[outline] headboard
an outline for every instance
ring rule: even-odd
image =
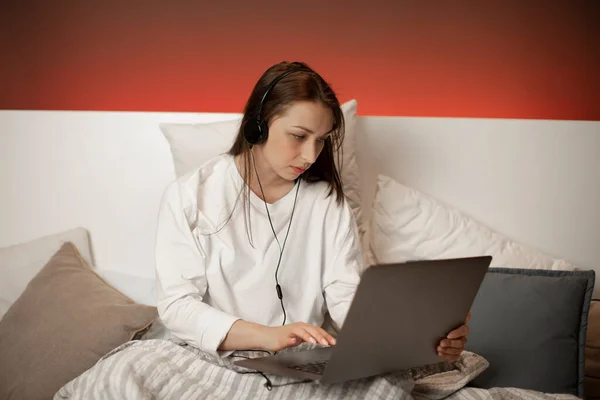
[[[367,216],[378,172],[383,173],[435,197],[509,237],[551,255],[566,259],[580,267],[600,270],[597,262],[600,258],[600,122],[439,118],[419,118],[359,116],[358,161],[361,168],[363,199]],[[79,226],[90,230],[95,262],[99,268],[119,270],[143,276],[153,276],[153,250],[156,215],[163,188],[175,177],[169,147],[158,127],[158,122],[197,122],[236,118],[236,114],[129,112],[19,111],[0,111],[0,227],[0,247]]]

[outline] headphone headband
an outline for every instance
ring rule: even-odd
[[[256,118],[260,120],[262,116],[262,108],[263,108],[267,98],[270,93],[279,81],[291,74],[293,73],[302,71],[302,69],[294,69],[281,74],[272,81],[263,95],[259,104],[259,106],[256,114]]]

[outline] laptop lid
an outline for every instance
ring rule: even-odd
[[[322,383],[334,383],[427,365],[444,361],[437,355],[436,346],[450,332],[463,324],[492,260],[491,256],[415,261],[372,266],[364,272],[328,365],[321,379]]]

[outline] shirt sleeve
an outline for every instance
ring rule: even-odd
[[[333,237],[333,246],[332,262],[326,267],[323,281],[324,285],[324,294],[327,307],[332,320],[336,324],[338,329],[342,327],[360,280],[360,274],[362,270],[363,259],[357,225],[349,207],[344,206],[340,217],[331,228],[334,232]]]
[[[188,216],[196,213],[196,202],[192,200],[195,193],[186,193],[182,183],[175,181],[168,186],[161,201],[158,218],[155,253],[157,290],[157,307],[159,315],[165,326],[176,336],[192,345],[216,356],[226,356],[228,352],[216,351],[233,324],[238,318],[214,308],[203,302],[207,287],[204,252],[192,229],[196,221]]]

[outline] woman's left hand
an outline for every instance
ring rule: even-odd
[[[469,312],[465,320],[465,324],[454,330],[449,333],[446,338],[441,340],[437,348],[438,355],[449,362],[454,362],[458,360],[464,349],[469,331],[468,323],[472,314]]]

